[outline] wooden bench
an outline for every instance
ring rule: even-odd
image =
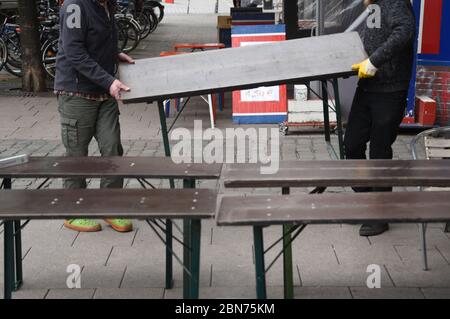
[[[29,162],[25,164],[3,168],[0,168],[0,178],[3,178],[3,188],[11,189],[13,185],[13,179],[36,178],[42,178],[46,180],[38,187],[42,188],[49,179],[60,178],[95,178],[112,177],[137,179],[143,187],[153,187],[145,178],[169,179],[171,188],[175,187],[174,180],[183,180],[183,188],[195,188],[195,180],[217,180],[220,176],[222,164],[176,164],[166,157],[34,157],[30,157]],[[5,283],[5,298],[10,298],[12,289],[18,289],[21,285],[23,280],[22,267],[22,255],[21,230],[26,224],[22,224],[19,212],[14,212],[18,214],[16,218],[4,220],[5,228],[4,235],[8,258],[5,258],[5,265],[10,271],[4,274],[9,276]],[[171,288],[173,284],[172,270],[173,266],[172,251],[173,238],[172,231],[172,222],[169,217],[165,223],[166,265],[166,288]],[[198,298],[198,286],[191,287],[187,284],[189,273],[186,268],[183,274],[185,284],[183,292],[185,298]],[[184,241],[188,241],[190,237],[190,220],[184,219]],[[121,213],[121,217],[130,217],[123,209]],[[177,191],[170,195],[171,200],[178,196]],[[0,200],[0,206],[5,204]]]
[[[267,299],[265,276],[266,270],[264,254],[265,250],[263,236],[263,226],[293,224],[296,231],[294,239],[307,224],[357,224],[371,222],[402,223],[444,222],[450,220],[450,196],[445,192],[400,192],[384,193],[354,193],[324,194],[317,196],[306,195],[274,196],[254,196],[242,197],[236,196],[224,197],[221,201],[217,216],[217,225],[222,226],[253,226],[255,257],[256,283],[257,298]]]
[[[327,187],[356,187],[433,186],[446,187],[450,186],[450,161],[446,160],[349,160],[344,161],[282,161],[276,174],[264,175],[260,173],[261,164],[233,164],[225,165],[222,174],[225,188],[281,188],[282,195],[289,195],[291,187],[316,187],[311,193],[323,193]],[[283,225],[282,243],[283,248],[284,288],[284,298],[293,298],[293,270],[292,266],[291,237],[294,231],[303,229],[294,226],[288,220]],[[259,291],[257,295],[262,295],[263,291]]]

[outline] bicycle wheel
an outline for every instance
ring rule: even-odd
[[[48,40],[44,45],[42,49],[41,60],[45,71],[49,77],[53,79],[55,78],[56,66],[56,58],[58,51],[58,44],[59,40],[58,39],[54,39],[52,40]]]
[[[20,77],[21,75],[22,64],[21,59],[21,51],[20,38],[18,34],[14,32],[10,32],[5,34],[3,39],[7,49],[7,55],[6,62],[4,65],[5,70],[12,74],[12,75]]]
[[[164,17],[164,5],[163,5],[156,1],[152,0],[153,1],[147,1],[145,2],[145,6],[152,8],[157,17],[158,21],[158,23],[162,21]]]
[[[140,41],[140,30],[132,22],[127,19],[120,19],[116,21],[118,33],[119,47],[120,50],[126,53],[128,53],[135,49],[138,45]]]
[[[154,9],[147,9],[146,11],[151,21],[152,21],[151,32],[152,33],[156,30],[159,24],[159,21],[157,16],[153,10]]]
[[[149,17],[149,16],[145,15],[147,14],[143,11],[141,11],[141,12],[137,14],[136,19],[140,25],[141,27],[141,35],[140,33],[141,39],[144,39],[148,37],[148,36],[151,32],[152,22]]]
[[[1,71],[6,63],[7,59],[7,55],[8,53],[6,45],[3,40],[3,39],[0,38],[0,71]]]

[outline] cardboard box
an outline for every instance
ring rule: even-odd
[[[220,29],[230,29],[232,24],[232,20],[231,16],[218,16],[217,24],[217,28]]]
[[[416,118],[418,122],[419,123],[425,126],[431,126],[435,124],[436,118],[436,112],[437,106],[436,101],[431,98],[427,96],[420,96],[416,97]]]

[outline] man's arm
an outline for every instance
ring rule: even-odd
[[[378,68],[388,61],[392,59],[393,56],[401,51],[413,38],[415,34],[415,23],[414,14],[406,1],[402,0],[393,1],[393,7],[388,13],[388,20],[391,23],[393,31],[385,43],[380,47],[370,56],[370,60],[373,65]]]
[[[109,91],[110,88],[115,79],[115,78],[103,69],[95,60],[91,58],[87,51],[86,47],[87,17],[87,13],[81,3],[83,0],[77,0],[69,2],[63,6],[62,10],[66,10],[62,14],[63,19],[62,24],[61,36],[63,37],[63,49],[66,56],[76,70],[93,82]]]

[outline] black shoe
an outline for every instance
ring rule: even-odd
[[[363,224],[361,227],[359,232],[360,236],[374,236],[379,235],[383,233],[389,229],[389,225],[386,223],[375,223],[373,224]]]

